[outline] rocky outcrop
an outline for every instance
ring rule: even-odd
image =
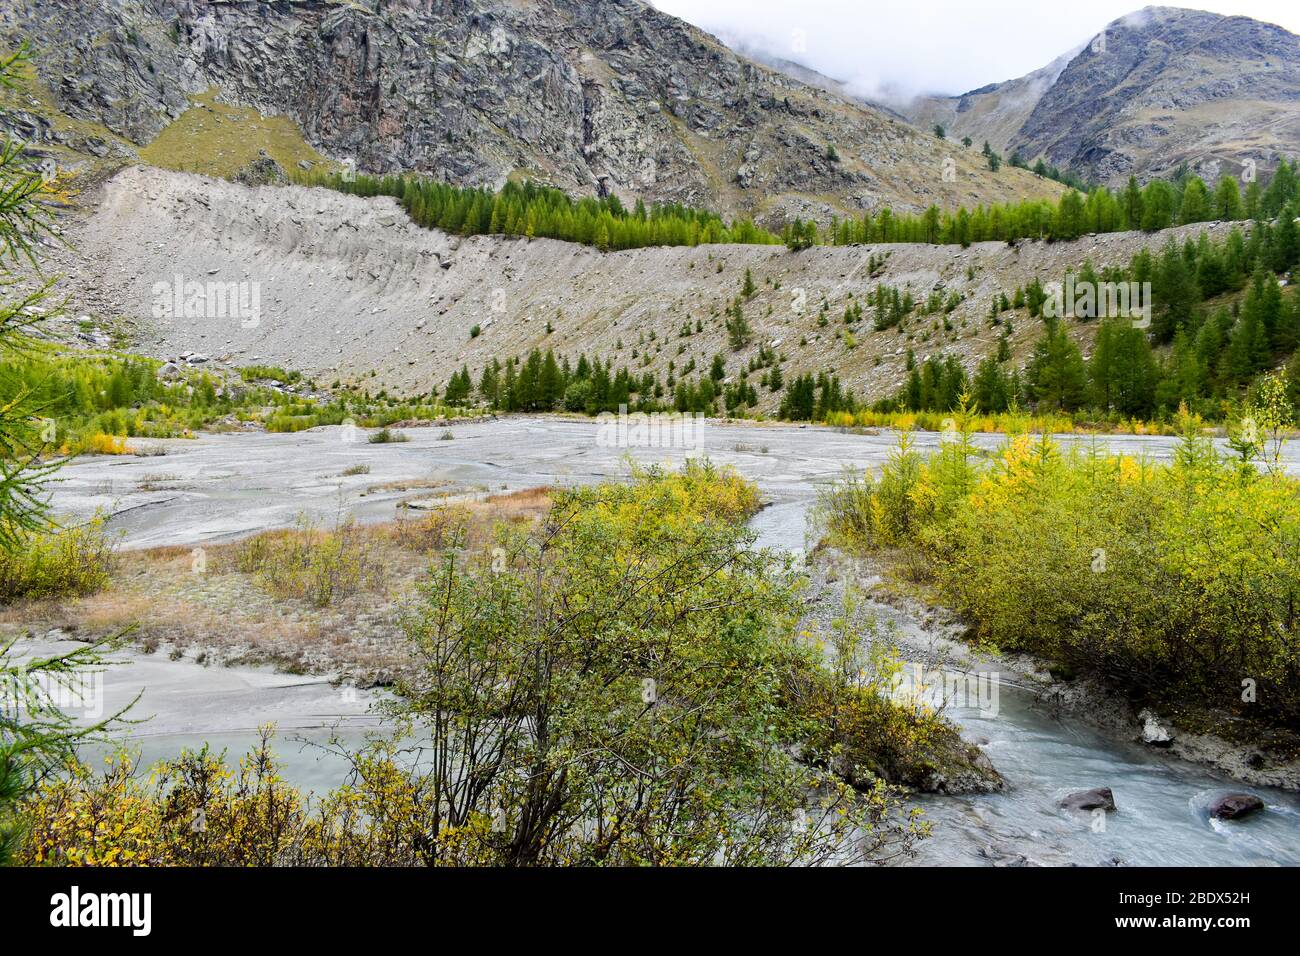
[[[1166,748],[1172,746],[1173,737],[1169,730],[1161,724],[1157,716],[1150,709],[1145,709],[1139,713],[1138,718],[1142,723],[1141,738],[1143,743],[1153,747]]]
[[[1300,146],[1300,40],[1283,28],[1242,17],[1224,17],[1197,11],[1152,7],[1110,24],[1100,38],[1080,51],[1038,103],[1013,142],[1026,156],[1043,155],[1051,162],[1114,182],[1136,171],[1148,174],[1168,173],[1183,162],[1204,167],[1217,161],[1219,172],[1237,172],[1248,159],[1262,167],[1273,162],[1275,152]]]
[[[827,765],[827,769],[851,786],[864,792],[872,790],[880,781],[920,793],[958,795],[998,793],[1006,790],[1006,782],[989,757],[980,747],[964,740],[953,725],[941,724],[934,727],[934,737],[924,748],[903,761],[882,765],[873,749],[880,741],[856,739],[848,735],[836,743],[835,755]]]
[[[947,137],[958,140],[968,136],[972,141],[972,148],[979,149],[985,141],[997,152],[1009,156],[1011,143],[1039,101],[1079,51],[1075,49],[1049,64],[1022,77],[985,86],[958,96],[921,96],[907,104],[904,110],[907,117],[924,129],[932,129],[936,125],[944,126]]]
[[[956,737],[936,755],[934,767],[914,785],[922,793],[941,793],[953,795],[1002,792],[1006,787],[1006,782],[986,753],[976,745],[967,743]]]
[[[394,0],[359,2],[319,0],[16,0],[0,11],[0,29],[32,40],[38,72],[61,111],[100,124],[124,141],[144,146],[188,107],[190,95],[216,87],[225,100],[297,120],[309,142],[321,152],[371,171],[420,170],[455,183],[499,185],[511,174],[531,175],[576,193],[614,193],[627,200],[679,201],[774,223],[795,212],[820,216],[886,205],[915,208],[1050,194],[1056,187],[1016,169],[990,173],[975,156],[956,155],[956,177],[942,175],[952,149],[881,112],[785,76],[738,55],[708,35],[637,0]]]
[[[232,181],[248,186],[277,185],[288,183],[288,177],[285,171],[276,160],[267,155],[264,150],[258,157],[236,172]]]

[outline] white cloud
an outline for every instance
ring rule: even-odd
[[[1107,23],[1134,12],[1134,0],[1093,0],[1085,5],[1038,0],[913,0],[905,3],[859,2],[852,0],[651,0],[659,8],[734,42],[748,43],[810,67],[849,84],[860,96],[897,101],[923,92],[958,93],[1029,73],[1094,37]],[[1196,7],[1230,15],[1242,15],[1278,24],[1300,34],[1300,5],[1291,0],[1205,0]]]

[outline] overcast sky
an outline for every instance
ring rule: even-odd
[[[860,95],[887,100],[906,98],[919,92],[959,93],[1031,72],[1090,40],[1108,23],[1143,6],[1139,0],[866,0],[651,0],[657,7],[722,37],[729,43],[739,39],[849,83]],[[1199,0],[1190,6],[1223,14],[1247,16],[1274,23],[1300,34],[1300,4],[1294,0]]]

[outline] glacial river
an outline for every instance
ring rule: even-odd
[[[289,526],[304,512],[330,522],[343,510],[363,521],[389,520],[407,491],[363,491],[388,482],[437,479],[450,491],[478,494],[626,476],[629,457],[641,463],[681,462],[683,450],[605,448],[592,421],[513,418],[450,426],[455,440],[441,441],[441,427],[409,429],[410,442],[379,445],[353,441],[338,427],[293,434],[237,433],[166,442],[162,457],[88,457],[67,465],[54,491],[54,507],[64,514],[110,513],[125,548],[224,542],[267,528]],[[985,796],[920,798],[936,833],[922,844],[919,862],[932,864],[1239,865],[1300,864],[1300,799],[1290,793],[1242,785],[1156,751],[1054,715],[1009,679],[1000,684],[996,714],[958,708],[947,711],[968,738],[980,743],[1008,782],[1007,792]],[[289,676],[255,668],[219,668],[125,652],[104,679],[108,708],[144,693],[134,713],[150,718],[128,734],[147,760],[169,755],[206,740],[237,755],[253,741],[258,724],[275,722],[280,730],[279,752],[292,782],[319,790],[340,782],[346,764],[317,747],[332,736],[357,743],[379,723],[368,711],[374,695],[342,691],[317,678]],[[848,467],[878,466],[896,444],[895,434],[861,435],[786,425],[725,425],[709,422],[702,432],[702,452],[757,482],[768,505],[752,521],[762,547],[804,548],[807,514],[819,487]],[[1098,833],[1090,820],[1055,808],[1063,793],[1096,786],[1112,787],[1118,807]],[[1210,795],[1228,788],[1259,793],[1269,809],[1235,824],[1211,821],[1203,809]],[[1102,439],[1116,449],[1165,459],[1176,442],[1155,436]],[[927,640],[918,621],[883,605],[875,610],[920,644]],[[340,477],[350,465],[369,465],[368,474]],[[938,435],[917,434],[919,448],[937,445]],[[149,477],[166,476],[165,490],[150,490]],[[994,448],[1002,438],[981,435],[979,444]],[[1300,470],[1293,446],[1289,468]]]

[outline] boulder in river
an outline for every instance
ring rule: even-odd
[[[1074,792],[1061,799],[1059,806],[1067,810],[1090,811],[1101,809],[1107,812],[1114,812],[1116,808],[1112,791],[1109,787],[1103,787]]]
[[[934,793],[944,793],[952,795],[999,792],[1005,789],[1005,782],[986,753],[978,747],[955,738],[947,747],[936,748],[936,761],[934,767],[918,780],[911,781],[921,792]]]
[[[1265,805],[1260,798],[1251,794],[1239,793],[1229,793],[1216,798],[1210,803],[1209,810],[1211,816],[1220,819],[1237,819],[1263,809]]]

